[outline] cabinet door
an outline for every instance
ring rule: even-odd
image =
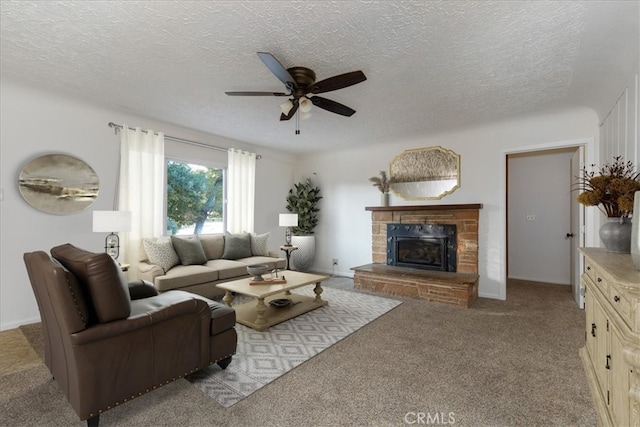
[[[595,356],[593,360],[596,375],[600,388],[600,392],[607,403],[607,392],[609,389],[609,354],[609,330],[607,317],[599,301],[593,297],[594,290],[591,295],[593,304],[594,320],[596,327],[595,331],[596,335],[595,340]]]
[[[619,332],[614,325],[610,325],[610,352],[611,356],[610,367],[610,391],[611,411],[613,416],[614,424],[619,426],[630,425],[630,399],[629,395],[630,375],[630,369],[623,359],[623,353],[622,340]]]

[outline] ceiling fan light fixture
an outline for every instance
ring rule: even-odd
[[[301,111],[300,114],[300,118],[303,120],[305,120],[312,116],[312,114],[308,112],[305,112]]]
[[[288,115],[289,113],[293,107],[293,102],[290,100],[288,100],[281,104],[280,103],[280,107],[284,115]]]
[[[299,101],[299,109],[301,113],[309,113],[311,110],[313,104],[312,104],[311,100],[306,97],[301,97]]]

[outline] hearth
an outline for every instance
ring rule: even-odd
[[[455,224],[412,224],[390,223],[387,227],[387,265],[448,272],[456,272],[456,263],[457,233]]]

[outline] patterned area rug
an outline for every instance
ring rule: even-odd
[[[238,350],[227,370],[222,370],[215,364],[186,378],[197,387],[225,407],[229,407],[334,344],[338,342],[400,304],[400,301],[354,292],[331,288],[323,288],[322,298],[328,301],[328,305],[274,326],[262,333],[239,324],[235,325],[238,335]],[[295,293],[313,296],[312,287],[296,289]],[[240,296],[235,302],[243,302]]]

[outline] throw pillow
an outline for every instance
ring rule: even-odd
[[[176,251],[182,265],[195,265],[193,264],[201,265],[206,263],[207,259],[199,239],[196,234],[189,236],[171,236],[171,241],[175,250]]]
[[[222,258],[232,260],[249,257],[252,255],[251,248],[251,242],[249,233],[243,234],[225,234],[225,243],[224,252]]]
[[[180,263],[180,259],[175,251],[171,241],[169,238],[158,238],[156,239],[143,239],[143,245],[148,259],[150,263],[160,266],[165,273],[171,268]]]
[[[270,232],[258,235],[256,234],[251,234],[251,251],[253,256],[269,256],[268,241],[270,234]]]

